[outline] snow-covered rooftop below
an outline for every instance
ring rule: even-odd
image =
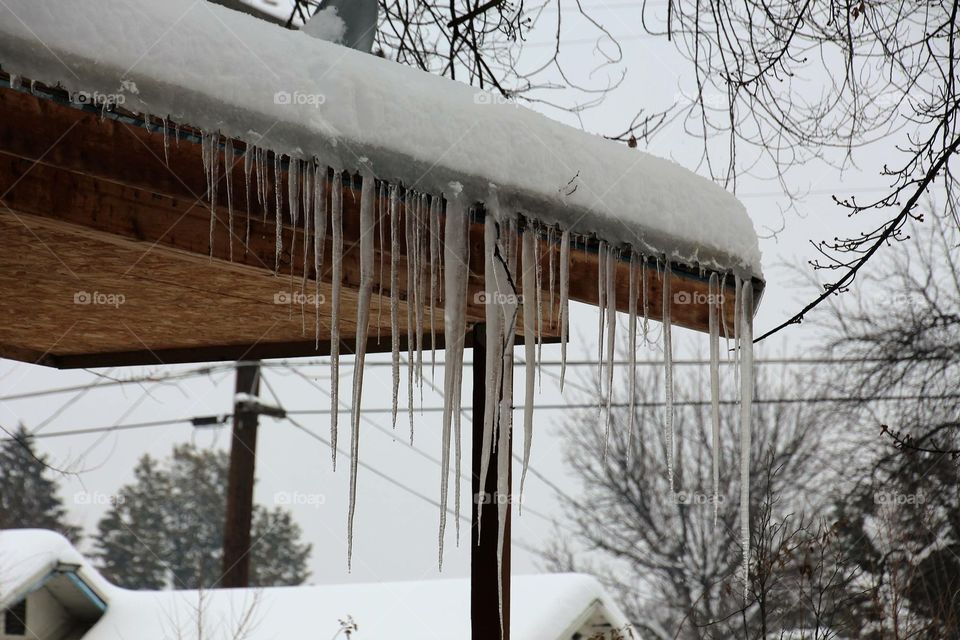
[[[465,579],[383,583],[195,591],[131,591],[109,584],[61,535],[45,530],[0,530],[0,584],[6,592],[23,594],[61,562],[77,566],[76,572],[107,604],[102,618],[83,636],[83,640],[118,640],[122,638],[157,640],[197,633],[198,625],[205,628],[204,637],[231,638],[246,623],[246,640],[268,640],[309,636],[320,638],[333,637],[340,628],[340,620],[354,619],[359,628],[351,637],[357,640],[443,640],[469,637],[470,613],[469,581]],[[511,637],[517,640],[565,640],[593,615],[622,630],[628,622],[594,577],[576,574],[515,576],[512,583]],[[0,609],[13,603],[5,599]]]
[[[458,182],[473,200],[483,200],[495,184],[501,205],[549,224],[557,223],[577,233],[594,233],[616,245],[631,245],[635,250],[659,253],[690,264],[735,271],[742,276],[760,276],[760,256],[756,234],[742,204],[722,188],[672,162],[584,132],[467,85],[313,38],[220,6],[192,0],[101,0],[94,4],[69,0],[8,0],[0,5],[0,63],[5,71],[72,91],[122,96],[123,108],[210,130],[298,158],[318,157],[331,166],[355,171],[366,157],[377,177],[439,195]]]

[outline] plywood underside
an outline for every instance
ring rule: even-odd
[[[0,213],[0,303],[4,339],[17,345],[3,344],[1,356],[58,366],[93,366],[98,362],[90,354],[111,354],[119,364],[125,357],[140,362],[153,352],[152,364],[196,359],[191,354],[219,352],[214,359],[329,353],[330,315],[326,309],[319,317],[319,332],[315,308],[296,303],[290,294],[302,291],[299,275],[291,285],[290,277],[238,265],[226,265],[159,246],[132,241],[43,218],[6,210]],[[382,351],[391,348],[389,305],[375,295],[371,312],[371,349]],[[344,288],[342,302],[343,354],[354,352],[357,292]],[[321,283],[320,296],[330,301],[330,283]],[[400,313],[404,335],[406,331],[406,303],[401,300]],[[314,294],[314,283],[310,280],[305,293]],[[429,345],[429,313],[424,328]],[[291,300],[277,304],[277,294]],[[319,336],[320,349],[315,351],[315,336]],[[376,340],[378,326],[382,340]]]
[[[20,91],[0,88],[0,314],[0,356],[61,367],[85,367],[327,354],[330,350],[332,245],[328,228],[321,271],[315,274],[309,257],[305,293],[314,293],[314,278],[320,279],[319,349],[315,344],[315,307],[275,303],[276,296],[299,291],[303,269],[303,215],[295,226],[284,212],[279,275],[274,275],[275,224],[253,198],[249,244],[245,243],[247,219],[242,163],[233,167],[234,219],[231,228],[226,203],[226,180],[221,173],[212,257],[209,240],[210,211],[200,145],[184,140],[165,149],[163,136],[120,120],[110,119]],[[341,353],[350,354],[355,348],[357,294],[359,282],[359,188],[349,180],[343,189],[344,218],[343,297],[340,319]],[[678,272],[670,281],[673,292],[695,303],[671,304],[673,323],[702,331],[707,327],[706,286],[704,277]],[[571,252],[570,299],[597,305],[597,255],[588,245]],[[386,228],[384,247],[376,240],[377,262],[386,264],[383,288],[388,294],[390,253],[398,255],[401,341],[406,349],[407,303],[407,248],[400,223],[401,240],[393,247]],[[483,321],[484,308],[476,296],[483,288],[483,224],[471,224],[467,323]],[[371,314],[371,351],[390,351],[390,306],[375,294],[382,287],[378,268]],[[549,255],[557,266],[558,248],[540,241],[544,304],[547,309]],[[648,307],[652,318],[661,317],[662,286],[658,277],[649,278]],[[618,264],[618,309],[627,310],[628,265]],[[558,322],[545,310],[542,330],[547,341],[559,338]],[[428,298],[419,300],[426,334],[430,332]],[[435,320],[438,343],[442,347],[442,313],[439,301]],[[92,297],[90,304],[74,304],[74,295]],[[724,304],[723,314],[732,323],[733,304]],[[279,180],[286,209],[286,174]]]

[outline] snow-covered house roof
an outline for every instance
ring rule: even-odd
[[[195,591],[131,591],[109,584],[61,535],[45,530],[0,530],[0,612],[49,583],[48,577],[55,572],[71,572],[78,584],[85,585],[91,599],[101,599],[105,606],[98,620],[77,640],[159,640],[180,636],[178,630],[196,637],[198,625],[205,629],[203,638],[233,638],[240,627],[247,629],[246,640],[269,640],[288,637],[333,637],[340,628],[340,620],[354,619],[359,629],[351,636],[357,640],[445,640],[468,637],[470,612],[469,585],[465,579],[383,583]],[[627,619],[594,578],[576,574],[518,576],[514,579],[511,636],[514,640],[565,640],[628,627]]]
[[[760,256],[756,234],[742,204],[724,189],[674,163],[573,128],[469,86],[313,38],[211,3],[191,0],[101,0],[95,6],[71,1],[7,0],[0,8],[0,64],[6,72],[91,95],[122,95],[124,108],[165,117],[294,157],[318,157],[331,166],[357,171],[365,158],[378,178],[402,183],[428,193],[448,193],[455,182],[475,201],[485,200],[493,183],[498,190],[501,207],[523,212],[547,224],[557,223],[572,230],[702,267],[735,272],[741,277],[760,277]]]

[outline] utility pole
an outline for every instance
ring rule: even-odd
[[[237,362],[230,460],[228,475],[227,499],[223,546],[223,573],[220,586],[227,588],[249,587],[252,515],[255,475],[258,422],[259,415],[264,414],[282,418],[286,415],[282,409],[263,405],[259,400],[260,378],[260,361]]]
[[[510,500],[512,495],[498,496],[496,462],[498,454],[498,440],[495,433],[490,456],[492,463],[485,478],[480,478],[486,387],[486,349],[491,348],[486,342],[485,325],[479,323],[473,326],[473,355],[472,368],[473,384],[472,440],[471,569],[471,640],[506,640],[510,638],[511,515],[512,505],[508,506],[501,571],[498,576],[498,500]],[[498,589],[498,582],[502,582],[503,631],[501,635]],[[481,520],[483,536],[479,536]]]

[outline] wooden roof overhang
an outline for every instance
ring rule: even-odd
[[[272,215],[264,219],[254,197],[249,244],[244,246],[247,212],[242,168],[234,166],[234,229],[229,229],[223,172],[212,253],[210,249],[210,205],[197,133],[184,125],[179,141],[168,130],[166,150],[161,121],[115,110],[104,117],[97,109],[73,106],[64,91],[45,87],[10,87],[8,75],[0,75],[0,157],[0,357],[62,368],[113,366],[320,355],[330,354],[330,305],[319,305],[319,330],[315,333],[315,308],[276,303],[276,295],[301,290],[303,228],[285,221],[279,273],[274,273],[275,228]],[[343,181],[344,224],[343,290],[340,326],[341,353],[353,353],[359,276],[359,176]],[[707,332],[707,272],[674,263],[670,285],[675,299],[694,302],[671,305],[672,324]],[[597,241],[589,240],[572,245],[569,299],[597,306]],[[471,223],[467,323],[483,322],[484,310],[476,295],[483,289],[483,228],[481,211]],[[377,268],[367,353],[391,351],[388,276],[381,297]],[[662,318],[662,282],[652,276],[648,288],[650,318]],[[628,262],[618,263],[618,310],[627,311]],[[330,299],[331,238],[328,233],[319,291]],[[406,274],[406,249],[402,237],[398,247],[376,245],[377,257],[388,266],[391,249],[400,252],[400,274]],[[407,300],[406,277],[400,277],[401,332],[406,336]],[[559,327],[546,316],[543,329],[545,341],[559,339]],[[541,237],[543,266],[546,271],[549,251],[560,251]],[[438,347],[442,347],[443,313],[434,315]],[[721,309],[727,325],[733,327],[734,305],[728,302]],[[308,264],[306,293],[312,293],[317,275]],[[764,283],[753,280],[757,301]],[[726,294],[734,293],[733,279],[728,277]],[[429,313],[424,313],[425,333],[429,333]],[[243,144],[233,141],[239,158]]]

